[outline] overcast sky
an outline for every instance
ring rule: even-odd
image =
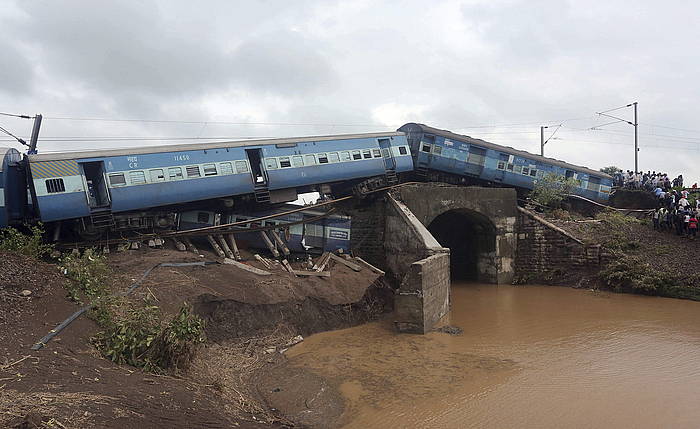
[[[700,181],[699,69],[700,3],[692,1],[382,1],[59,1],[0,0],[0,112],[44,114],[39,151],[152,145],[164,143],[156,140],[108,140],[104,137],[143,138],[278,137],[394,130],[405,122],[419,122],[539,154],[539,126],[548,124],[547,137],[562,124],[546,147],[546,155],[596,169],[609,165],[633,169],[633,127],[625,123],[589,128],[612,121],[594,113],[639,101],[639,168],[685,175],[687,181]],[[26,138],[32,129],[30,121],[0,116],[0,125]],[[73,120],[59,118],[141,119],[192,123]],[[610,113],[632,121],[631,107]],[[0,145],[19,146],[3,138]]]

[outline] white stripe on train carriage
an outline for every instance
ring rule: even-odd
[[[82,175],[71,175],[73,176],[68,176],[37,179],[33,179],[34,188],[37,197],[52,195],[59,195],[85,191],[84,181]],[[65,191],[61,192],[48,192],[47,186],[47,182],[51,180],[55,180],[58,179],[62,179]]]
[[[4,188],[0,187],[0,207],[4,207],[5,205],[5,199]]]

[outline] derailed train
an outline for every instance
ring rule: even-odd
[[[550,172],[580,181],[575,193],[593,200],[606,201],[611,190],[612,178],[603,173],[549,158],[415,123],[409,123],[393,132],[159,146],[135,148],[25,155],[12,148],[0,149],[0,227],[40,221],[47,224],[57,239],[62,231],[78,232],[83,238],[97,238],[107,231],[149,230],[176,227],[181,213],[217,205],[222,213],[230,213],[243,202],[273,204],[294,201],[299,193],[314,191],[337,195],[355,191],[364,192],[412,177],[456,183],[515,187],[522,190],[532,189],[536,180]]]

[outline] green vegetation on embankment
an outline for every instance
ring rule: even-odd
[[[184,302],[175,315],[167,315],[149,298],[139,300],[125,296],[122,290],[112,284],[113,273],[104,256],[94,249],[86,249],[82,253],[76,250],[59,256],[52,246],[42,242],[43,229],[39,226],[27,228],[27,234],[10,227],[0,231],[0,250],[17,253],[37,259],[48,259],[50,255],[56,256],[58,266],[66,278],[65,287],[69,299],[83,305],[94,304],[88,314],[98,325],[100,330],[91,340],[103,356],[119,364],[125,363],[151,372],[160,373],[185,369],[192,360],[198,345],[204,342],[204,320],[192,313],[191,307]]]
[[[678,236],[669,231],[663,232],[653,230],[649,220],[641,220],[612,211],[607,211],[597,214],[595,219],[571,221],[555,221],[556,224],[589,244],[601,244],[611,256],[598,275],[600,287],[615,291],[696,300],[700,300],[700,273],[696,268],[698,251],[700,251],[700,241]]]

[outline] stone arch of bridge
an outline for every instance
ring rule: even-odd
[[[489,217],[477,211],[462,207],[445,211],[434,217],[427,227],[436,240],[443,246],[450,249],[451,271],[451,277],[456,280],[468,280],[488,282],[495,282],[497,273],[497,247],[496,240],[497,234],[496,227]]]

